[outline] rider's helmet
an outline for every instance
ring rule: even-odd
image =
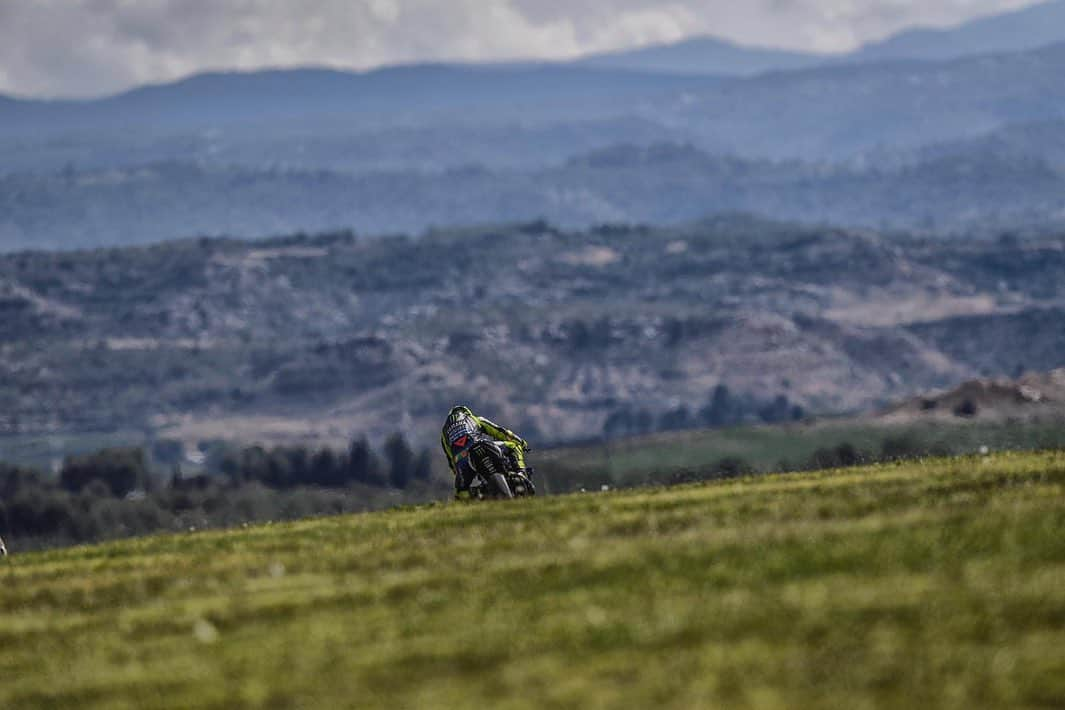
[[[452,408],[449,413],[446,422],[446,426],[450,426],[458,423],[468,418],[473,418],[473,411],[468,407],[459,405]]]

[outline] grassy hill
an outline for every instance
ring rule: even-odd
[[[449,505],[218,532],[160,537],[10,558],[0,569],[0,707],[542,707],[1055,706],[1065,698],[1065,501],[1065,452],[955,459],[747,479],[708,485],[475,506]]]
[[[556,448],[534,453],[535,462],[553,493],[591,489],[639,486],[681,481],[708,480],[729,476],[728,463],[763,473],[834,467],[843,455],[844,463],[869,463],[905,458],[959,456],[988,451],[1024,451],[1065,448],[1065,419],[1060,415],[1033,421],[1021,420],[1019,414],[1014,421],[962,419],[952,422],[944,418],[905,418],[894,414],[887,417],[872,416],[853,419],[829,419],[770,426],[762,425],[663,432]]]

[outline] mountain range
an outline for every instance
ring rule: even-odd
[[[579,64],[587,66],[657,73],[731,76],[744,77],[771,71],[783,71],[807,68],[832,61],[835,57],[828,55],[748,46],[715,37],[695,37],[672,43],[594,55],[578,60]]]
[[[1065,41],[1065,1],[1053,0],[1016,10],[975,19],[953,27],[908,29],[845,53],[820,53],[791,51],[742,45],[715,37],[695,37],[676,42],[590,56],[581,60],[585,65],[620,69],[687,74],[714,74],[724,76],[748,76],[771,71],[786,71],[840,63],[852,64],[904,60],[947,60],[980,54],[1019,52]]]
[[[294,231],[348,228],[372,234],[541,217],[573,229],[609,221],[675,224],[717,213],[750,212],[775,218],[874,227],[991,233],[1010,228],[1060,224],[1065,125],[1065,2],[1057,1],[943,30],[908,32],[844,56],[810,56],[759,50],[703,40],[557,64],[415,65],[358,73],[319,69],[204,74],[96,100],[35,101],[0,98],[0,250],[136,244],[199,234],[257,237]]]
[[[902,59],[935,60],[953,59],[976,54],[1013,52],[1033,49],[1062,41],[1065,37],[1065,1],[1052,0],[1035,4],[1018,10],[978,18],[954,27],[942,29],[920,28],[904,31],[879,42],[867,44],[845,58],[849,61],[860,62]]]
[[[144,125],[155,131],[192,130],[236,124],[298,126],[307,121],[328,123],[341,118],[359,125],[401,125],[427,117],[439,120],[449,117],[466,118],[469,111],[487,112],[487,116],[577,117],[616,111],[634,98],[687,90],[696,90],[721,83],[716,77],[694,77],[550,64],[483,65],[427,64],[389,67],[361,73],[318,68],[198,74],[173,83],[147,86],[104,98],[92,100],[7,100],[0,115],[0,127],[9,135],[30,135],[69,130],[126,130]]]

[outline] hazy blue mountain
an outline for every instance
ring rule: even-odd
[[[892,156],[891,162],[897,165],[913,165],[938,159],[978,155],[993,156],[999,160],[1018,162],[1026,160],[1042,162],[1065,175],[1065,120],[1039,122],[1009,125],[988,134],[965,140],[950,141],[923,147],[917,150]]]
[[[712,37],[697,37],[674,43],[657,45],[630,50],[593,55],[579,61],[583,65],[618,69],[685,74],[709,74],[727,76],[747,76],[774,70],[788,70],[804,68],[825,62],[828,57],[824,55],[747,46]]]
[[[730,79],[585,66],[515,64],[486,67],[409,66],[364,73],[306,70],[201,75],[93,101],[0,101],[0,249],[134,244],[202,233],[249,236],[351,227],[369,233],[417,231],[427,227],[541,218],[572,227],[609,222],[673,223],[736,210],[780,218],[862,225],[950,230],[1061,222],[1065,181],[1065,42],[1033,50],[938,61],[909,60],[830,65]]]
[[[1022,51],[1065,41],[1065,0],[1052,0],[1019,10],[976,19],[952,28],[940,29],[916,29],[902,32],[881,42],[870,44],[847,56],[847,61],[858,62],[898,59],[942,60],[978,54]]]
[[[639,117],[623,116],[534,121],[521,119],[474,122],[457,118],[422,124],[383,126],[358,126],[347,120],[303,122],[298,120],[153,134],[146,131],[102,131],[87,135],[6,140],[0,135],[0,175],[14,173],[48,173],[68,169],[90,171],[130,167],[173,160],[193,161],[205,164],[358,172],[399,171],[437,171],[465,165],[481,165],[494,169],[538,169],[565,161],[571,156],[620,143],[648,144],[666,141],[682,142],[692,140],[688,132]]]
[[[480,68],[408,67],[361,74],[314,70],[202,75],[172,84],[149,87],[101,100],[73,102],[16,102],[0,107],[0,173],[120,167],[171,160],[361,172],[377,170],[438,170],[476,163],[495,168],[535,168],[614,143],[692,142],[709,152],[779,159],[846,160],[875,151],[905,151],[945,141],[972,139],[1010,125],[1065,120],[1065,43],[1023,53],[971,57],[945,62],[892,62],[829,66],[736,79],[642,73],[616,69],[534,65]]]
[[[906,30],[848,53],[832,54],[790,51],[744,45],[714,37],[698,37],[671,43],[589,56],[580,61],[585,65],[645,71],[697,74],[704,73],[726,76],[748,76],[771,71],[790,71],[819,65],[843,62],[851,64],[890,60],[946,60],[981,54],[1023,51],[1065,41],[1065,0],[1053,0],[1027,8],[979,18],[956,26],[942,29],[920,28]]]
[[[923,145],[981,136],[1008,125],[1065,119],[1065,42],[1028,52],[971,57],[943,62],[906,61],[823,67],[792,72],[766,74],[707,90],[678,92],[673,103],[659,102],[652,113],[662,122],[690,127],[703,147],[714,151],[753,156],[823,160],[844,160],[878,149],[906,150]]]
[[[491,171],[474,167],[433,173],[387,172],[357,175],[325,171],[269,170],[167,162],[123,170],[0,178],[0,250],[37,247],[63,248],[148,243],[179,237],[212,234],[259,237],[289,232],[351,228],[366,234],[418,232],[428,228],[543,219],[571,228],[610,223],[677,224],[716,214],[743,212],[784,219],[858,226],[988,234],[1021,226],[1061,225],[1065,174],[1037,159],[986,151],[932,156],[924,162],[891,169],[853,168],[715,157],[688,145],[662,144],[650,146],[616,146],[575,158],[562,165],[538,171]]]
[[[713,77],[684,77],[601,68],[547,64],[516,64],[512,65],[412,65],[357,72],[316,69],[275,70],[199,74],[177,82],[148,86],[97,100],[11,101],[0,103],[0,130],[37,136],[49,132],[151,128],[155,131],[189,130],[238,123],[262,124],[283,122],[310,127],[342,121],[392,126],[408,121],[460,116],[476,122],[499,116],[538,118],[557,116],[572,118],[593,116],[665,91],[692,88],[704,88],[721,83]]]

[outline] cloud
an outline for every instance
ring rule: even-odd
[[[170,80],[199,71],[309,65],[367,68],[387,63],[452,60],[562,59],[586,53],[675,40],[689,35],[712,34],[747,43],[824,51],[844,50],[913,24],[950,24],[978,15],[1031,4],[1028,0],[671,0],[300,0],[0,0],[0,92],[28,95],[92,96],[115,91],[137,84]]]

